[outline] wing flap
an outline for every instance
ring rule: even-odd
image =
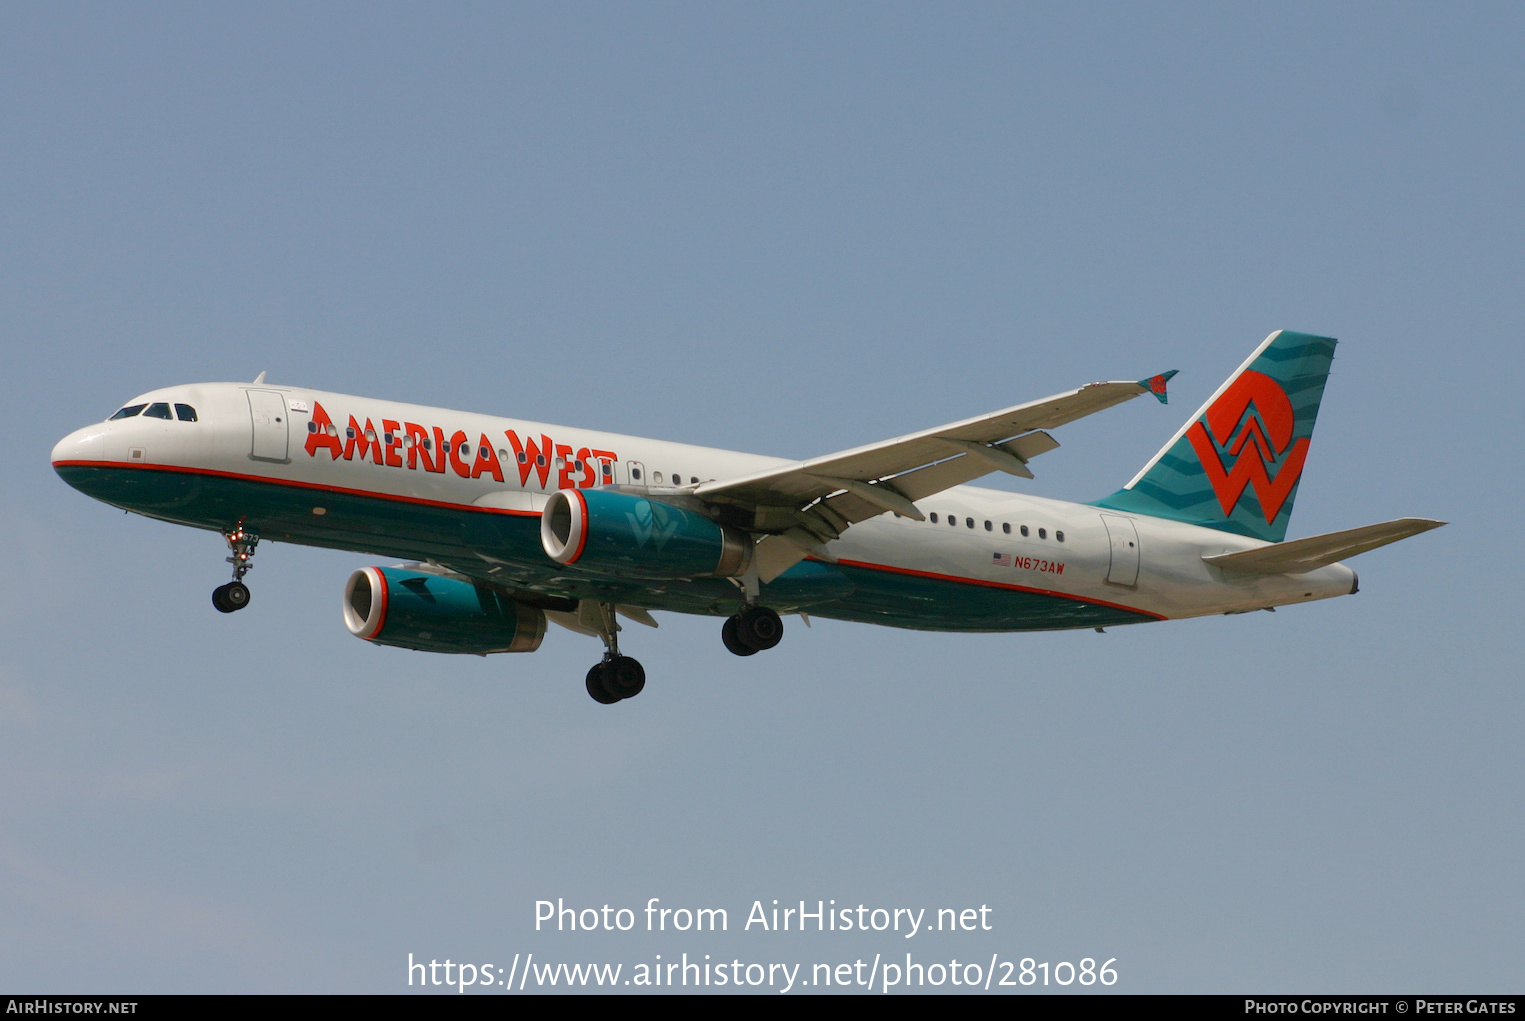
[[[1418,518],[1405,518],[1226,554],[1202,557],[1206,563],[1227,570],[1256,574],[1296,574],[1318,569],[1359,554],[1441,526],[1447,522]]]

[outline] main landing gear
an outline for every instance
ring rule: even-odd
[[[645,686],[645,670],[636,659],[621,655],[618,648],[617,634],[620,630],[613,603],[598,603],[592,624],[605,644],[606,652],[603,660],[588,670],[585,683],[588,694],[600,704],[612,704],[639,694]]]
[[[252,567],[251,560],[259,540],[258,536],[244,530],[241,525],[233,531],[223,533],[232,554],[226,561],[233,564],[233,581],[214,589],[212,596],[213,606],[220,612],[231,613],[248,606],[251,596],[249,588],[243,583],[243,577]]]
[[[602,704],[612,704],[640,693],[645,685],[644,669],[638,661],[630,657],[607,654],[604,660],[590,668],[585,681],[588,693],[594,700]]]
[[[722,627],[721,636],[725,647],[736,656],[749,656],[775,647],[781,640],[783,632],[782,621],[776,612],[765,606],[753,605],[726,619]]]

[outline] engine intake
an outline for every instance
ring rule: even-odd
[[[569,490],[556,491],[548,500],[541,517],[542,548],[555,562],[601,572],[613,572],[650,579],[697,577],[739,577],[751,565],[753,542],[745,532],[713,521],[698,512],[633,494],[602,490]]]
[[[503,652],[535,652],[546,632],[546,617],[540,609],[510,598],[492,588],[459,579],[396,568],[369,567],[354,572],[346,583],[343,602],[344,621],[350,633],[376,644],[434,652],[484,655]]]

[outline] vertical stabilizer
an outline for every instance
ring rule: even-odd
[[[1125,487],[1094,505],[1210,527],[1274,542],[1284,539],[1336,344],[1334,339],[1281,330],[1271,335]]]

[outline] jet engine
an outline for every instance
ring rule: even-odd
[[[750,567],[754,542],[747,533],[718,523],[696,511],[673,504],[618,491],[566,489],[550,496],[541,516],[541,541],[546,554],[558,563],[590,570],[658,580],[693,577],[738,577]]]
[[[397,568],[369,567],[353,572],[344,589],[343,610],[346,627],[352,634],[376,644],[433,652],[478,654],[536,651],[546,632],[546,617],[540,609],[515,600],[492,588],[460,579]]]

